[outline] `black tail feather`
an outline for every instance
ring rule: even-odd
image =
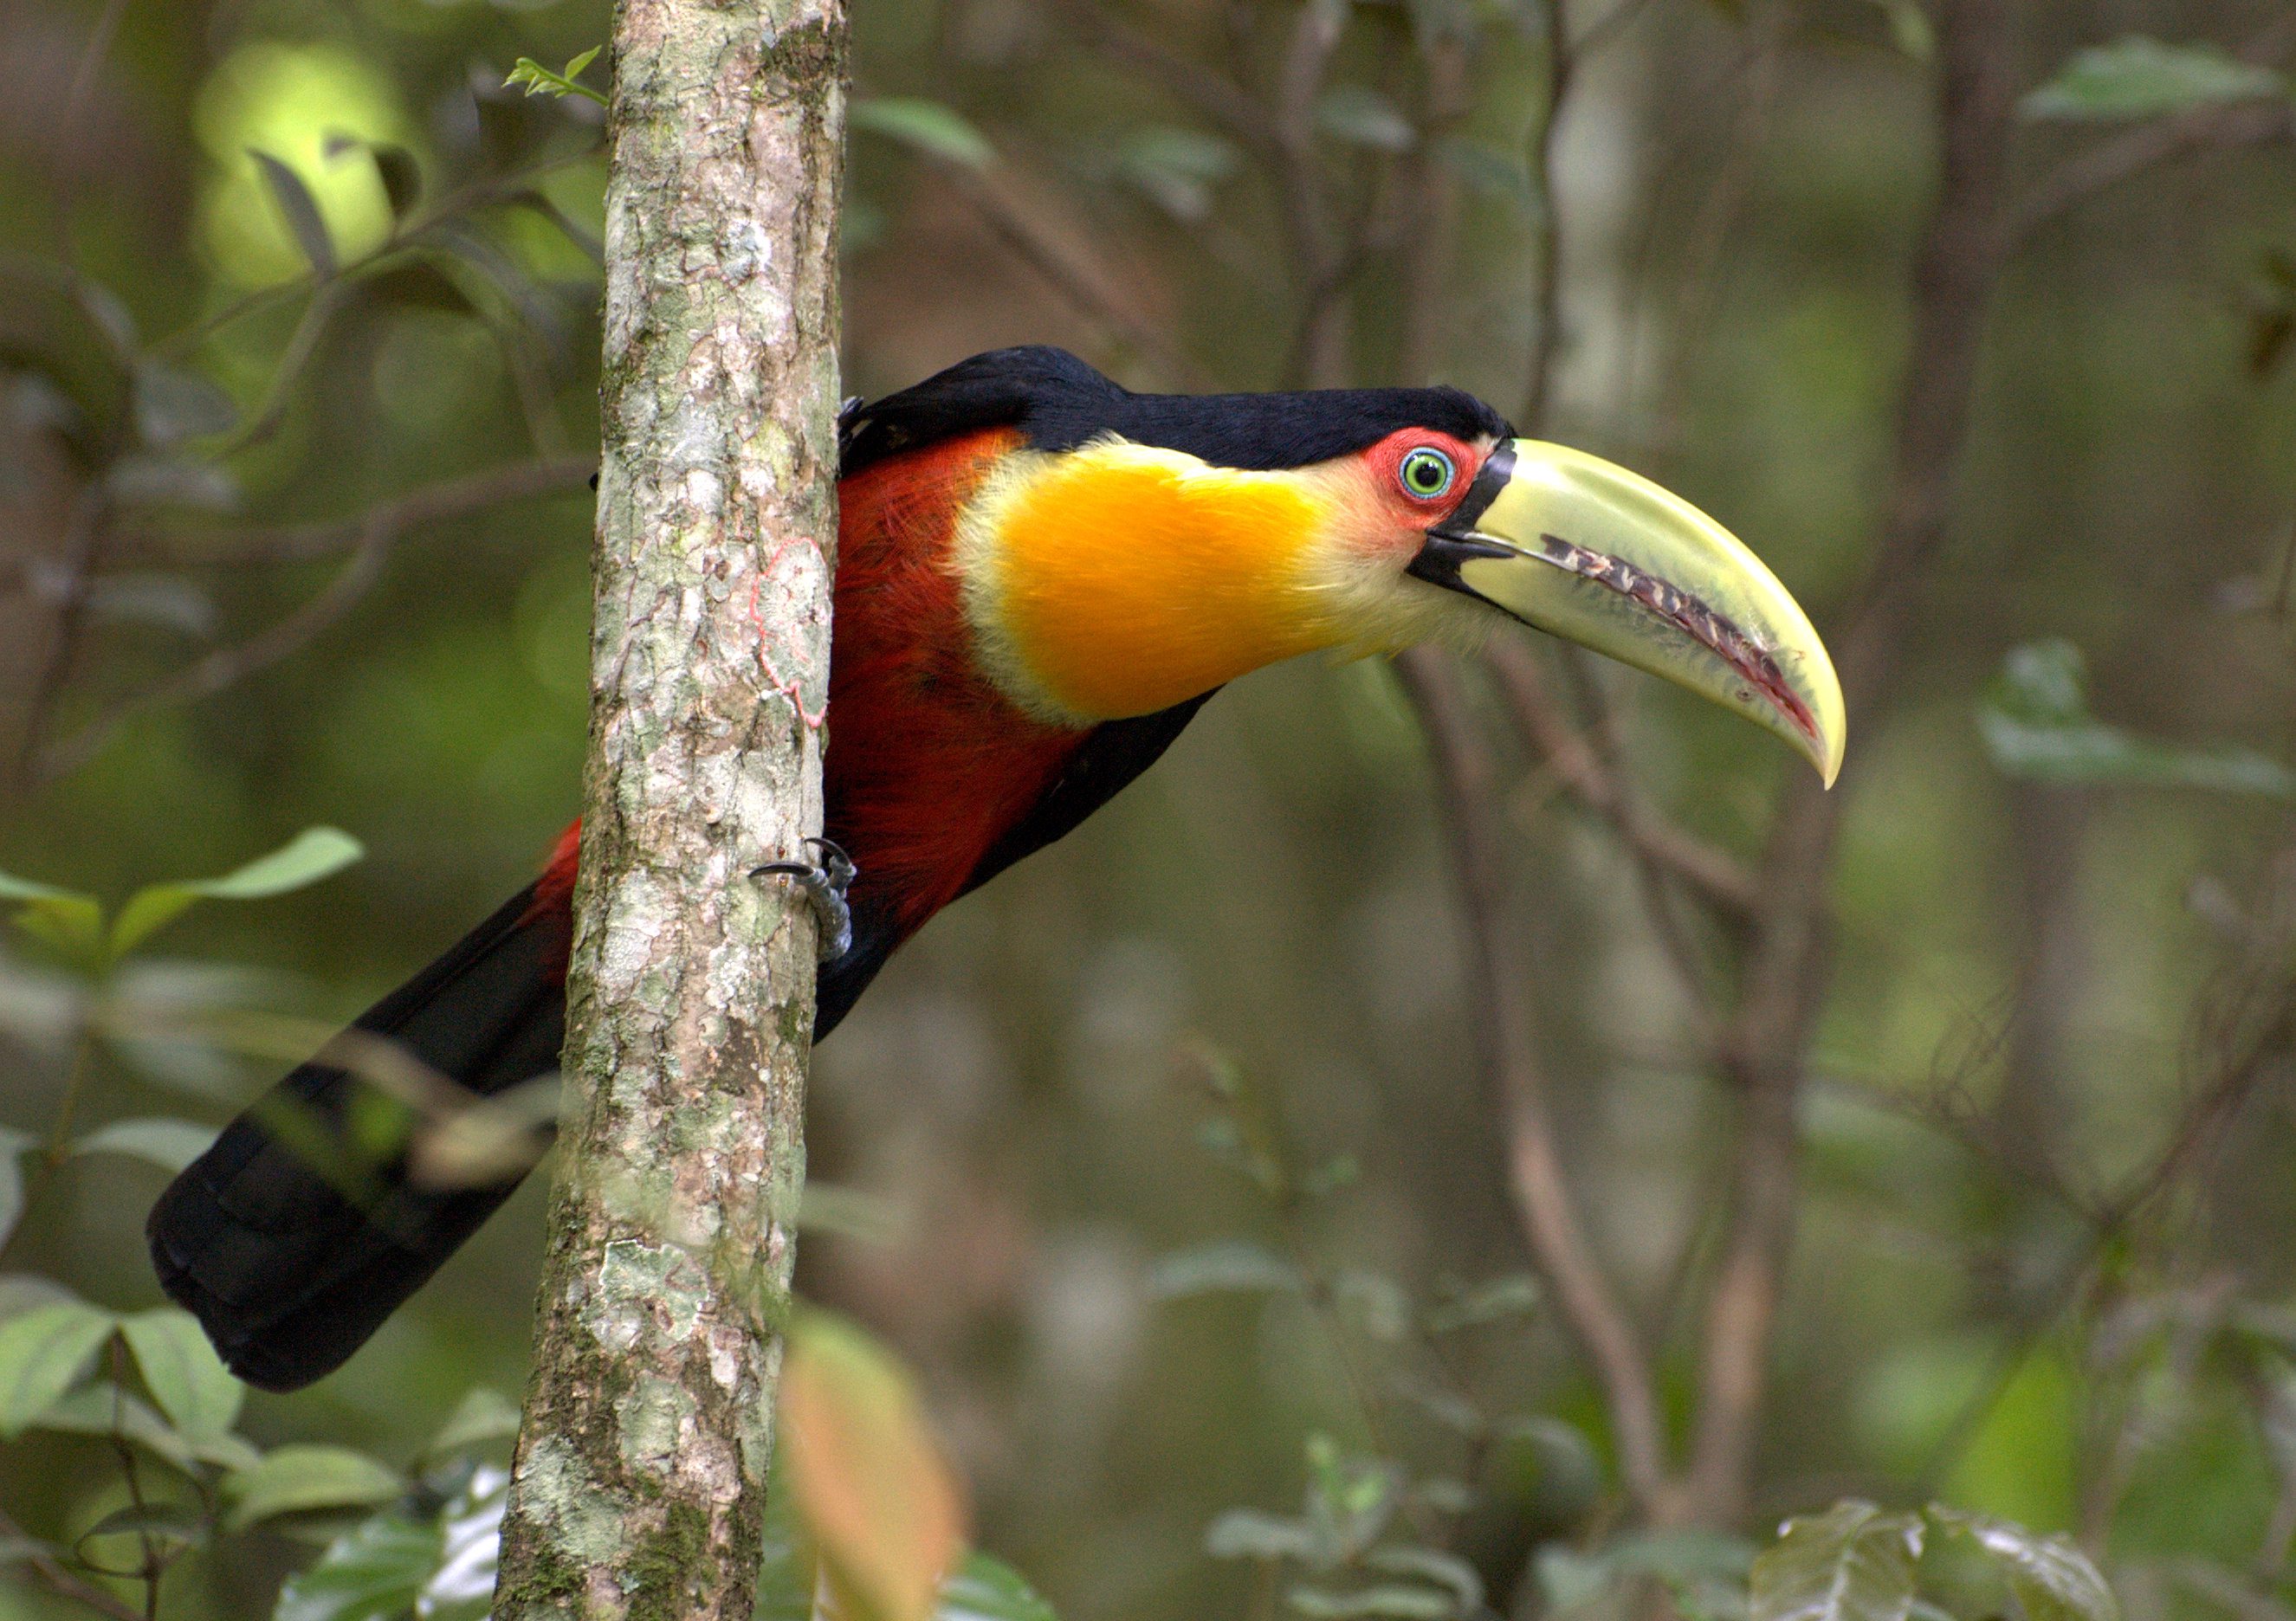
[[[522,1173],[482,1186],[430,1187],[411,1180],[402,1144],[378,1151],[361,1146],[398,1107],[344,1070],[315,1061],[294,1071],[234,1122],[161,1196],[146,1225],[156,1269],[168,1293],[199,1317],[226,1363],[246,1381],[269,1389],[297,1389],[340,1366],[455,1252],[519,1184]],[[358,1019],[352,1028],[388,1038],[477,1095],[493,1095],[556,1069],[563,1027],[564,915],[535,913],[529,887],[430,966]]]

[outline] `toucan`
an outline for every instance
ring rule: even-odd
[[[1466,392],[1439,387],[1191,396],[1133,393],[1058,348],[1026,346],[979,355],[895,395],[842,412],[824,837],[843,862],[816,891],[840,910],[834,954],[819,964],[816,1040],[837,1027],[890,954],[947,905],[1070,831],[1152,765],[1226,682],[1313,651],[1378,656],[1432,640],[1468,644],[1504,624],[1527,625],[1677,683],[1772,731],[1833,782],[1844,747],[1843,697],[1826,651],[1800,606],[1754,554],[1714,520],[1650,480],[1578,450],[1518,437],[1502,415]],[[229,1367],[249,1383],[281,1391],[306,1386],[344,1363],[511,1193],[519,1173],[478,1186],[426,1183],[401,1142],[376,1141],[373,1085],[321,1054],[244,1113],[164,1191],[147,1224],[154,1265],[168,1293],[198,1316]],[[570,828],[537,880],[354,1024],[472,1093],[489,1097],[552,1073],[560,1062],[577,844]]]

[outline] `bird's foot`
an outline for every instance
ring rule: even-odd
[[[769,863],[752,869],[750,876],[781,875],[791,878],[815,910],[817,922],[817,957],[824,962],[845,954],[852,946],[853,925],[848,894],[858,869],[843,849],[830,839],[816,837],[804,841],[818,850],[820,861],[786,861]]]

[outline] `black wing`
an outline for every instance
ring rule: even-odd
[[[1045,798],[990,847],[968,879],[964,893],[969,893],[1026,856],[1065,837],[1159,759],[1213,693],[1208,692],[1166,709],[1144,716],[1101,724],[1078,748]]]

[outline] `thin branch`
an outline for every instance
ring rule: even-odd
[[[20,789],[39,780],[38,761],[46,739],[50,715],[71,666],[111,511],[103,485],[91,484],[79,492],[62,551],[55,595],[56,608],[50,635],[28,700],[23,733],[12,773]]]
[[[1759,882],[1734,858],[1673,824],[1631,790],[1568,719],[1547,689],[1534,652],[1513,640],[1495,642],[1485,655],[1514,723],[1556,774],[1583,803],[1605,819],[1635,855],[1685,883],[1729,922],[1742,925],[1754,917],[1763,903]]]
[[[1431,42],[1423,53],[1422,137],[1413,153],[1406,191],[1418,203],[1407,227],[1401,316],[1404,325],[1397,370],[1401,381],[1417,387],[1435,381],[1445,361],[1445,341],[1450,337],[1451,296],[1464,212],[1464,183],[1455,166],[1442,160],[1439,139],[1462,119],[1472,100],[1468,47],[1464,39],[1447,34]]]
[[[113,555],[119,562],[177,567],[238,567],[303,562],[333,555],[356,545],[372,525],[397,533],[469,515],[504,503],[538,497],[580,487],[597,470],[594,457],[568,456],[525,462],[481,471],[420,487],[349,517],[308,523],[232,530],[129,533],[122,536]]]
[[[1213,121],[1240,143],[1265,158],[1273,158],[1281,147],[1280,135],[1266,110],[1235,81],[1169,49],[1159,40],[1114,14],[1095,0],[1061,0],[1061,8],[1096,49],[1160,84],[1169,94]]]
[[[1558,129],[1578,62],[1570,46],[1564,0],[1546,0],[1546,95],[1529,143],[1529,168],[1538,185],[1538,212],[1532,224],[1532,273],[1535,279],[1534,330],[1520,425],[1533,436],[1543,431],[1551,400],[1554,373],[1561,348],[1562,245],[1558,205]]]
[[[1774,0],[1755,16],[1745,56],[1745,89],[1734,106],[1722,157],[1698,209],[1673,300],[1674,320],[1660,384],[1652,437],[1661,445],[1676,438],[1692,366],[1715,319],[1726,282],[1723,268],[1726,252],[1757,172],[1758,161],[1767,142],[1783,80],[1786,50],[1795,15],[1793,0]]]
[[[939,171],[975,210],[993,233],[1081,315],[1149,357],[1174,387],[1202,391],[1213,386],[1208,374],[1172,340],[1162,323],[1119,293],[1104,268],[1063,239],[1004,177],[953,163],[939,165]]]
[[[1442,655],[1423,648],[1401,656],[1396,666],[1423,723],[1440,801],[1456,854],[1455,871],[1465,917],[1477,1011],[1476,1039],[1506,1136],[1511,1187],[1531,1256],[1603,1388],[1623,1481],[1636,1503],[1648,1510],[1666,1490],[1664,1439],[1651,1365],[1630,1317],[1595,1257],[1568,1185],[1535,1044],[1529,988],[1535,984],[1504,903],[1506,888],[1495,764]]]
[[[75,735],[46,750],[37,762],[36,779],[47,782],[78,768],[94,757],[120,725],[135,714],[210,697],[299,651],[343,617],[373,586],[394,542],[410,526],[570,483],[575,476],[586,476],[587,461],[570,459],[562,462],[529,463],[455,481],[376,507],[349,525],[284,532],[284,544],[268,555],[283,561],[291,547],[338,550],[338,530],[349,528],[351,558],[325,587],[291,613],[240,644],[216,651],[137,694],[123,699]]]
[[[1368,240],[1344,241],[1333,217],[1325,174],[1316,146],[1316,111],[1332,55],[1345,33],[1349,8],[1336,0],[1306,0],[1299,13],[1282,61],[1272,114],[1278,142],[1272,170],[1303,293],[1300,326],[1290,369],[1292,382],[1316,388],[1341,386],[1349,380],[1349,322],[1343,293],[1372,247]]]
[[[1824,992],[1824,896],[1842,801],[1797,778],[1774,836],[1739,1013],[1725,1040],[1725,1066],[1742,1094],[1729,1227],[1704,1323],[1701,1396],[1689,1485],[1680,1510],[1694,1522],[1725,1526],[1742,1519],[1796,1203],[1799,1108],[1808,1041]],[[1983,327],[2000,266],[1997,243],[2014,102],[2013,14],[2006,0],[1949,0],[1938,9],[1942,176],[1915,267],[1913,339],[1901,405],[1888,516],[1864,594],[1866,607],[1841,643],[1842,676],[1852,716],[1872,714],[1901,656],[1923,572],[1947,536],[1952,487],[1971,408]]]

